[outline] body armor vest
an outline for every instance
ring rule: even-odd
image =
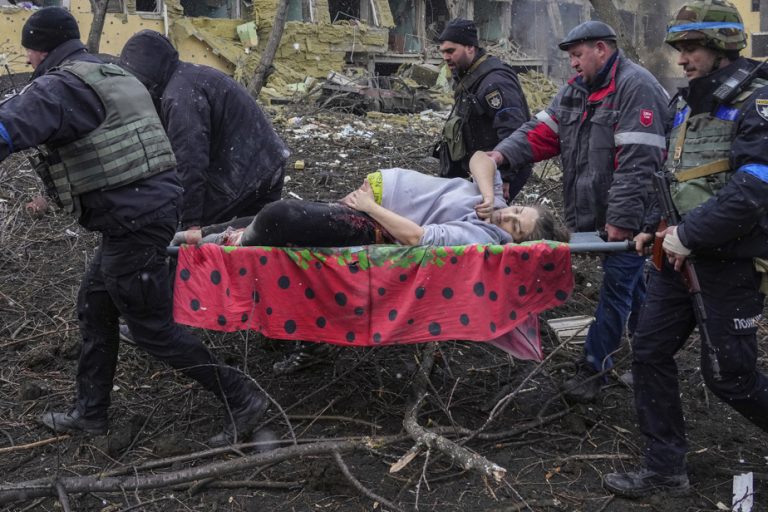
[[[715,195],[726,183],[732,174],[728,159],[734,133],[734,123],[744,101],[758,89],[768,84],[765,79],[755,78],[733,102],[727,105],[719,105],[714,113],[706,112],[690,117],[690,108],[682,98],[678,98],[673,126],[670,136],[670,154],[666,163],[667,170],[672,173],[671,194],[676,207],[682,216]]]
[[[102,124],[83,138],[56,148],[45,147],[49,182],[53,185],[55,198],[66,211],[78,214],[79,210],[78,196],[88,192],[115,188],[170,169],[176,165],[172,149],[150,97],[144,86],[134,77],[116,65],[77,61],[66,63],[58,68],[76,75],[95,91],[105,108],[105,119]]]
[[[466,74],[459,82],[454,93],[454,107],[443,129],[443,138],[449,149],[450,156],[452,161],[459,161],[473,151],[483,148],[492,149],[498,141],[496,132],[492,129],[478,129],[478,126],[473,126],[473,118],[477,118],[483,115],[482,107],[478,104],[480,100],[475,95],[474,88],[485,76],[494,71],[499,70],[505,71],[509,68],[509,78],[519,86],[519,82],[510,68],[497,59],[485,53],[475,61]],[[527,114],[527,105],[524,106]]]

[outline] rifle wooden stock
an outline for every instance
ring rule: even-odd
[[[663,238],[659,237],[655,237],[654,241],[652,245],[651,259],[652,263],[656,269],[660,271],[662,269],[665,255],[662,245],[663,245]],[[667,229],[668,225],[665,219],[662,219],[659,223],[657,230],[657,232],[661,232]]]
[[[721,380],[720,367],[717,357],[717,352],[711,340],[707,327],[707,316],[700,285],[694,264],[692,255],[685,259],[681,271],[681,275],[690,295],[693,309],[702,342],[702,348],[707,351],[710,361],[710,366],[715,380]],[[660,169],[654,173],[654,184],[662,213],[662,219],[657,230],[660,232],[670,226],[679,224],[681,220],[680,216],[675,207],[670,191],[667,174]],[[665,255],[662,246],[663,240],[658,238],[654,241],[653,256],[653,265],[660,271],[663,267]]]

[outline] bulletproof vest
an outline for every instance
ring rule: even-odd
[[[479,103],[480,99],[476,97],[473,89],[488,74],[497,70],[507,70],[508,66],[499,60],[486,54],[476,60],[457,86],[454,96],[455,102],[453,110],[443,129],[443,138],[449,149],[451,160],[456,161],[460,160],[473,151],[484,148],[491,149],[498,143],[496,131],[484,120],[480,119],[483,115],[483,109]],[[513,72],[509,70],[509,78],[518,82]],[[477,119],[481,122],[480,126],[475,126]]]
[[[682,216],[707,200],[724,187],[733,172],[728,160],[734,133],[734,124],[741,106],[748,97],[758,89],[768,84],[767,80],[756,78],[730,104],[718,106],[714,113],[704,112],[690,117],[690,108],[682,98],[678,98],[669,147],[670,154],[666,163],[667,170],[672,173],[671,194],[676,207]]]
[[[172,168],[176,165],[172,149],[148,92],[138,80],[116,65],[79,61],[65,63],[58,68],[76,75],[95,91],[105,108],[105,121],[82,139],[54,148],[46,146],[49,177],[61,206],[68,212],[79,214],[79,195],[92,191],[116,188]]]

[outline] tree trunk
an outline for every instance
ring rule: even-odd
[[[86,46],[91,54],[98,54],[99,50],[101,36],[105,20],[107,10],[108,0],[90,0],[93,13],[93,18]]]
[[[288,0],[278,0],[278,5],[269,39],[263,52],[258,66],[254,73],[253,79],[248,87],[249,93],[257,99],[266,80],[275,55],[283,34],[287,14]]]
[[[618,36],[618,45],[631,60],[639,63],[639,55],[631,37],[631,33],[624,25],[617,9],[612,0],[589,0],[600,19],[615,29]]]

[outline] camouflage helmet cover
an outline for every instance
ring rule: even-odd
[[[726,0],[694,0],[683,5],[676,15],[668,24],[665,42],[673,46],[680,42],[687,41],[698,41],[703,45],[716,50],[727,51],[738,51],[746,47],[746,36],[741,16],[735,6]]]

